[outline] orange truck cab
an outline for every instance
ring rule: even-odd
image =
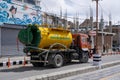
[[[80,33],[76,33],[78,34],[74,34],[72,35],[73,39],[73,43],[76,47],[77,46],[84,51],[88,51],[90,47],[90,42],[89,44],[88,37],[89,39],[88,35]]]
[[[91,47],[90,44],[89,38],[87,34],[77,33],[73,34],[72,33],[73,41],[73,45],[79,47],[79,49],[81,49],[83,51],[89,51]]]

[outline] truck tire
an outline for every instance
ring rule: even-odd
[[[62,66],[64,62],[63,57],[61,54],[56,54],[53,59],[53,67],[57,68]]]
[[[88,52],[82,52],[81,56],[80,54],[79,62],[82,63],[87,63],[89,59],[89,57]]]
[[[43,67],[44,65],[44,63],[38,62],[31,62],[34,67]]]

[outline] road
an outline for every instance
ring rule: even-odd
[[[118,65],[116,66],[104,69],[91,72],[79,75],[75,76],[72,76],[67,78],[59,79],[60,80],[120,80],[120,65]]]
[[[34,67],[30,64],[26,66],[15,66],[8,68],[10,69],[6,68],[0,68],[0,80],[17,80],[18,79],[32,76],[46,74],[55,72],[64,71],[62,70],[67,70],[77,68],[79,67],[80,68],[88,66],[92,66],[92,59],[87,63],[81,64],[77,63],[73,62],[75,63],[68,64],[60,68],[50,68],[50,66],[45,67],[41,67],[37,68]],[[105,63],[115,61],[120,60],[120,55],[114,55],[110,56],[106,56],[102,57],[102,63]]]

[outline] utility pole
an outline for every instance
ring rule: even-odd
[[[62,24],[62,7],[60,7],[60,16],[59,25],[63,27]]]
[[[112,23],[111,12],[109,15],[109,32],[112,33]]]
[[[91,30],[93,30],[93,10],[91,6],[90,7],[90,22]]]
[[[103,35],[104,29],[103,31],[104,26],[104,22],[103,15],[103,11],[101,9],[101,16],[100,25],[100,29],[102,32],[102,53],[104,53],[104,46],[105,48],[104,41],[104,33]]]
[[[77,18],[73,17],[73,21],[74,29],[74,34],[76,31],[76,19]]]
[[[60,7],[60,17],[62,20],[62,7]]]
[[[65,14],[64,18],[65,22],[64,25],[64,29],[67,29],[67,9],[66,9],[65,13],[64,16]]]
[[[90,23],[91,31],[93,31],[93,10],[91,6],[90,7]],[[92,45],[91,43],[92,48],[93,50],[94,46],[94,36],[91,36]]]
[[[79,13],[76,13],[76,22],[77,32],[79,32]]]
[[[98,1],[100,0],[93,0],[91,1],[96,1],[96,41],[95,52],[96,52],[93,56],[93,65],[95,65],[99,67],[100,70],[101,68],[101,55],[98,50],[99,50],[98,43],[98,26],[99,28],[98,23]],[[97,60],[96,61],[96,59],[97,59]]]
[[[112,20],[111,13],[110,11],[109,18],[109,32],[112,33]],[[113,35],[111,38],[111,45],[110,48],[111,46],[111,51],[112,51],[113,39]]]
[[[98,1],[100,0],[93,0],[91,1],[96,1],[96,52],[98,55]]]

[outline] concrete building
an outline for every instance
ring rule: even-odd
[[[120,50],[120,25],[112,25],[112,32],[115,33],[115,36],[113,36],[113,46],[112,44],[113,47],[114,52],[116,50]],[[106,26],[106,27],[105,31],[108,32],[109,32],[109,26]]]
[[[105,47],[105,52],[109,52],[112,51],[112,43],[113,45],[112,41],[113,37],[115,34],[104,30],[101,29],[103,28],[99,28],[98,33],[98,47],[100,52],[103,53],[104,52],[103,47]],[[83,29],[87,32],[85,33],[89,33],[90,30],[91,32],[91,25],[90,27],[91,21],[90,19],[85,19],[87,20],[83,20],[85,21],[81,24],[80,24],[79,28]],[[94,26],[96,26],[96,22],[93,22],[93,31],[96,31],[96,27]],[[97,42],[95,40],[96,40],[96,36],[94,34],[93,38],[94,38],[94,42],[92,44]],[[100,22],[98,23],[100,24]],[[99,25],[99,26],[100,26],[101,25]],[[92,37],[92,36],[91,35],[91,37]],[[94,44],[94,45],[95,45],[96,44]]]
[[[119,47],[119,51],[120,49],[120,25],[113,25],[112,30],[113,33],[117,33],[116,34],[113,38],[113,44],[114,42],[113,47]]]

